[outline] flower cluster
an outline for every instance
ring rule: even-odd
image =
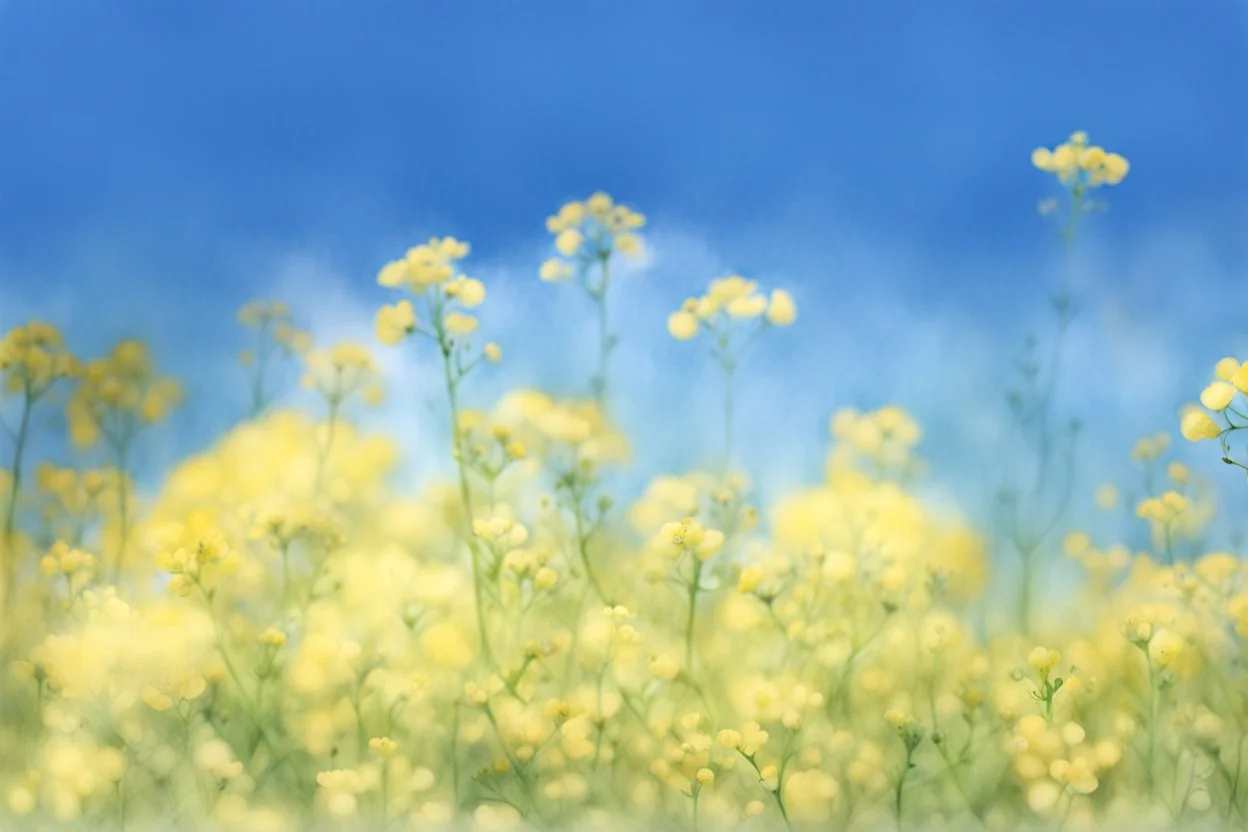
[[[71,439],[79,446],[89,447],[103,440],[114,452],[127,446],[143,425],[162,421],[182,399],[181,385],[174,379],[157,375],[145,343],[135,340],[126,340],[117,344],[108,356],[83,364],[80,381],[66,406]]]
[[[309,350],[304,357],[305,371],[301,379],[301,385],[306,389],[317,392],[332,407],[338,407],[358,392],[367,403],[376,404],[381,401],[383,394],[379,379],[379,370],[369,350],[363,345],[352,342],[341,342],[329,348]]]
[[[1096,145],[1091,145],[1085,132],[1079,131],[1072,134],[1068,141],[1050,149],[1041,147],[1032,152],[1032,162],[1035,167],[1056,176],[1065,187],[1073,189],[1085,189],[1120,184],[1129,172],[1129,163],[1124,157]]]
[[[638,257],[643,251],[643,241],[636,232],[645,225],[646,219],[643,215],[623,205],[616,204],[607,193],[597,192],[584,201],[573,201],[565,203],[556,214],[546,220],[547,230],[555,237],[554,246],[559,256],[545,261],[540,268],[540,279],[549,282],[559,282],[578,275],[584,276],[591,265],[609,260],[614,253],[627,257]]]
[[[256,416],[269,405],[270,397],[267,385],[270,366],[275,358],[290,358],[307,354],[313,346],[310,334],[294,327],[290,310],[284,302],[269,300],[255,300],[244,305],[239,311],[237,317],[240,324],[254,332],[254,346],[242,349],[238,356],[240,363],[252,369],[252,415]]]
[[[1240,431],[1248,428],[1248,408],[1241,399],[1248,395],[1248,364],[1227,356],[1216,363],[1214,370],[1215,379],[1200,393],[1200,405],[1191,404],[1184,407],[1180,419],[1180,431],[1187,440],[1194,442],[1205,440],[1220,440],[1223,462],[1239,468],[1248,474],[1248,464],[1234,458],[1230,441]]]
[[[789,326],[796,320],[796,306],[791,295],[783,289],[773,290],[769,296],[761,292],[756,282],[737,275],[712,280],[705,295],[687,299],[678,311],[668,317],[668,330],[673,338],[683,341],[691,340],[704,330],[717,338],[725,338],[732,328],[753,321],[762,321],[775,326]]]
[[[0,389],[7,394],[22,393],[32,400],[38,398],[59,379],[71,377],[77,373],[78,363],[65,347],[63,336],[56,327],[42,321],[34,321],[11,330],[0,339]]]

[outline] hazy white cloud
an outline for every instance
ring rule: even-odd
[[[958,496],[974,512],[987,505],[1009,430],[1004,399],[1026,333],[1036,332],[1048,348],[1046,310],[1015,319],[968,303],[933,306],[930,293],[905,289],[922,286],[934,267],[900,245],[852,237],[844,243],[825,239],[809,253],[810,274],[752,273],[764,286],[793,285],[802,312],[797,326],[772,333],[744,360],[737,378],[736,448],[739,461],[754,472],[767,495],[818,477],[827,443],[827,419],[839,407],[875,408],[892,402],[912,410],[926,426],[925,452],[933,459],[932,493]],[[1131,442],[1145,432],[1172,428],[1178,403],[1194,396],[1203,380],[1188,373],[1209,363],[1192,342],[1209,339],[1201,325],[1213,286],[1226,284],[1216,265],[1204,256],[1198,239],[1183,235],[1150,235],[1139,255],[1115,260],[1093,247],[1078,253],[1080,313],[1066,335],[1060,410],[1087,423],[1081,454],[1080,494],[1123,472]],[[612,324],[622,339],[613,359],[613,411],[635,441],[637,469],[648,474],[697,466],[715,459],[720,447],[722,380],[700,343],[676,343],[665,335],[665,317],[688,295],[700,291],[708,279],[735,271],[734,259],[693,228],[654,233],[646,270],[619,273],[612,300]],[[488,283],[490,294],[482,313],[482,337],[503,345],[505,362],[468,383],[468,405],[487,406],[508,386],[539,386],[562,395],[582,395],[596,362],[596,325],[592,305],[574,285],[546,285],[536,278],[536,267],[547,254],[543,240],[532,247],[491,261],[468,260],[468,270]],[[396,350],[378,348],[390,391],[389,404],[366,421],[401,438],[417,478],[446,471],[446,420],[437,355],[417,341]],[[348,338],[371,342],[372,312],[388,296],[368,278],[342,274],[314,254],[287,256],[276,270],[275,295],[301,298],[317,340]],[[959,287],[982,285],[1003,273],[1054,274],[1056,257],[1045,255],[1033,264],[979,262],[958,276]],[[1178,268],[1193,276],[1186,284],[1166,278]],[[1144,287],[1154,300],[1145,303],[1128,287]]]
[[[827,421],[835,409],[899,404],[915,413],[926,428],[924,451],[934,465],[928,492],[980,514],[997,484],[1008,428],[1004,398],[1026,334],[1036,332],[1047,347],[1047,311],[1038,303],[1059,268],[1057,250],[999,260],[983,255],[955,266],[888,237],[833,232],[800,242],[766,222],[726,243],[693,226],[667,221],[649,237],[648,262],[614,274],[611,323],[621,340],[612,360],[612,411],[635,442],[635,488],[649,475],[710,464],[720,450],[722,379],[700,343],[676,343],[666,335],[666,316],[711,278],[741,270],[764,285],[792,287],[800,308],[797,326],[770,334],[743,360],[736,383],[735,451],[765,496],[818,479],[828,441]],[[1149,233],[1117,253],[1091,243],[1080,248],[1074,276],[1080,312],[1066,336],[1059,410],[1088,424],[1081,448],[1079,492],[1085,504],[1097,482],[1122,476],[1135,437],[1173,428],[1179,404],[1196,396],[1217,356],[1248,351],[1233,318],[1248,296],[1197,232],[1181,229]],[[205,443],[245,412],[247,394],[233,356],[244,341],[228,310],[212,309],[212,320],[172,283],[153,280],[107,244],[79,249],[56,269],[62,280],[2,282],[0,322],[7,326],[36,313],[62,323],[89,354],[125,333],[149,336],[166,369],[191,381],[188,412],[149,440],[152,470]],[[592,304],[575,285],[547,285],[536,277],[537,266],[548,254],[549,239],[535,238],[532,246],[487,260],[471,256],[465,267],[489,286],[479,337],[503,345],[503,365],[486,367],[466,385],[465,406],[486,408],[509,386],[537,386],[565,396],[583,395],[596,364],[596,322]],[[321,344],[349,338],[372,345],[373,312],[394,296],[319,249],[276,251],[251,248],[232,266],[268,276],[255,284],[255,295],[286,298]],[[362,424],[397,436],[405,451],[405,478],[417,483],[449,472],[448,425],[439,358],[429,344],[417,341],[398,348],[375,348],[388,388],[388,403],[377,412],[357,411]],[[1181,453],[1225,480],[1217,461],[1178,442]],[[282,400],[314,407],[290,371]],[[74,282],[87,265],[93,280]]]

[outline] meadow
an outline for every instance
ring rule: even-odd
[[[1228,356],[1191,384],[1193,405],[1163,418],[1173,430],[1138,440],[1133,453],[1138,480],[1097,489],[1100,510],[1127,513],[1149,546],[1136,547],[1073,527],[1068,519],[1080,429],[1053,405],[1064,359],[1060,350],[1031,346],[1004,398],[1029,460],[999,492],[997,521],[987,528],[921,498],[923,428],[900,402],[829,413],[824,478],[760,505],[733,448],[741,374],[786,371],[745,361],[756,339],[779,339],[803,323],[795,296],[741,275],[711,276],[700,297],[671,297],[666,330],[721,377],[721,408],[679,415],[681,428],[720,437],[719,459],[704,471],[644,471],[650,485],[632,494],[611,486],[645,436],[628,436],[613,422],[613,273],[646,250],[646,217],[598,192],[547,217],[551,258],[533,264],[532,292],[579,292],[597,321],[596,370],[577,399],[514,388],[485,409],[464,405],[482,367],[506,371],[506,332],[491,331],[489,288],[474,277],[469,243],[445,236],[418,243],[369,277],[393,295],[375,314],[373,343],[316,343],[282,300],[262,299],[241,308],[238,385],[248,388],[251,412],[224,436],[163,472],[155,491],[136,486],[133,458],[177,407],[196,407],[143,342],[124,340],[102,357],[79,356],[54,322],[35,320],[4,333],[0,557],[0,821],[4,828],[293,830],[298,829],[631,829],[644,830],[1215,829],[1248,827],[1248,772],[1242,770],[1247,704],[1248,573],[1238,553],[1208,546],[1220,488],[1231,511],[1243,502],[1248,459],[1234,440],[1248,425],[1248,365]],[[406,438],[362,430],[357,415],[393,395],[375,357],[390,350],[437,367],[451,428],[441,448],[457,475],[414,493],[394,484]],[[1063,197],[1041,202],[1037,229],[1067,251],[1130,169],[1126,159],[1077,134],[1030,157],[1038,181],[1054,176]],[[1172,441],[1224,460],[1223,477],[1202,478],[1174,459]],[[278,379],[291,376],[321,404],[309,412],[274,406]],[[1056,345],[1071,317],[1072,296],[1062,280],[1051,298]],[[1075,566],[1079,579],[1054,599],[1044,578],[1058,563]],[[1006,565],[1017,578],[1007,595],[986,590]],[[39,458],[47,442],[64,443],[69,466]],[[1009,626],[986,625],[988,608],[1008,613]]]

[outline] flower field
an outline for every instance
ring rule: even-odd
[[[646,470],[649,486],[630,494],[611,485],[647,436],[626,434],[613,419],[613,275],[646,249],[647,217],[601,192],[560,206],[546,221],[551,257],[532,264],[532,293],[578,293],[597,321],[596,369],[575,400],[521,387],[475,409],[478,373],[507,371],[507,333],[490,327],[490,287],[474,277],[469,243],[445,236],[421,242],[364,278],[390,291],[369,343],[317,343],[284,302],[261,299],[241,309],[238,386],[247,388],[252,411],[214,444],[186,456],[143,489],[132,461],[175,408],[197,406],[141,341],[124,340],[100,358],[76,354],[74,333],[37,319],[2,335],[0,530],[0,828],[294,830],[298,829],[801,830],[1223,829],[1248,827],[1248,774],[1242,765],[1248,713],[1248,572],[1238,553],[1206,545],[1221,488],[1225,512],[1243,504],[1248,365],[1228,357],[1192,383],[1192,406],[1159,416],[1180,442],[1226,462],[1215,482],[1175,461],[1169,433],[1142,438],[1133,451],[1139,482],[1102,485],[1094,497],[1101,510],[1125,512],[1151,545],[1137,548],[1078,529],[1067,520],[1078,429],[1053,406],[1061,355],[1030,351],[1005,402],[1033,464],[999,493],[998,522],[987,528],[922,498],[924,429],[901,402],[829,414],[823,478],[759,504],[733,442],[741,374],[770,371],[749,361],[750,347],[804,325],[795,293],[739,275],[713,277],[699,297],[670,297],[667,332],[715,373],[724,395],[719,411],[680,414],[680,428],[722,438],[717,459],[700,471]],[[413,492],[395,485],[406,437],[366,431],[356,417],[394,391],[377,362],[383,350],[436,370],[451,427],[440,448],[456,476]],[[1031,155],[1037,183],[1054,176],[1063,196],[1039,206],[1057,247],[1067,250],[1129,171],[1127,160],[1078,134]],[[287,375],[316,397],[314,410],[287,409],[274,394]],[[1080,576],[1059,599],[1046,594],[1046,575],[1060,561]],[[1051,304],[1059,340],[1074,302],[1063,278]],[[65,467],[39,458],[47,444],[65,445]],[[990,579],[1007,566],[1017,578],[1004,596]]]

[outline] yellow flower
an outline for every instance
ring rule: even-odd
[[[1223,381],[1215,381],[1205,388],[1200,397],[1201,403],[1210,410],[1218,412],[1227,408],[1235,397],[1238,391],[1230,383]]]
[[[482,304],[486,297],[486,290],[484,285],[481,281],[471,278],[461,278],[457,285],[458,289],[455,295],[460,304],[466,308],[474,308]]]
[[[1093,146],[1083,149],[1078,155],[1078,164],[1081,169],[1089,172],[1094,171],[1102,166],[1105,162],[1106,158],[1106,154],[1103,148]]]
[[[578,229],[566,229],[558,234],[556,238],[555,245],[560,254],[566,257],[574,257],[580,249],[584,241],[584,236]]]
[[[791,295],[785,290],[778,289],[772,291],[766,314],[767,320],[772,324],[778,326],[789,326],[796,320],[797,312],[795,303]]]
[[[558,574],[555,570],[548,567],[542,567],[535,573],[533,581],[535,587],[539,589],[549,589],[554,587],[558,581]]]
[[[1110,153],[1105,156],[1103,166],[1106,180],[1109,184],[1114,185],[1119,183],[1124,179],[1128,172],[1130,167],[1128,161],[1121,155],[1114,153]]]
[[[387,737],[375,737],[370,739],[368,743],[370,750],[384,759],[387,759],[394,756],[397,751],[397,743],[393,740]]]
[[[1240,393],[1248,394],[1248,362],[1238,368],[1230,377],[1229,381]]]
[[[1215,375],[1217,379],[1229,382],[1240,368],[1241,364],[1236,358],[1227,357],[1218,361],[1215,367]]]
[[[613,208],[613,201],[611,197],[604,192],[599,191],[594,193],[586,202],[585,204],[589,211],[598,216],[605,216]]]
[[[894,708],[886,711],[884,718],[890,725],[899,730],[907,727],[913,723],[913,719],[908,713],[901,709]]]
[[[1028,664],[1038,673],[1045,675],[1052,671],[1061,662],[1061,655],[1058,651],[1038,646],[1031,651],[1028,656]]]
[[[1032,783],[1027,790],[1026,799],[1028,805],[1036,814],[1044,814],[1053,810],[1057,805],[1062,795],[1062,790],[1059,784],[1049,779],[1041,779]]]
[[[376,314],[375,323],[375,334],[379,341],[386,345],[393,345],[397,344],[413,331],[416,325],[416,316],[411,302],[407,300],[401,300],[395,304],[381,307]]]
[[[1053,152],[1051,156],[1051,170],[1063,178],[1069,176],[1076,166],[1076,157],[1075,150],[1069,145],[1064,144],[1057,147]]]
[[[722,548],[725,539],[724,535],[721,531],[714,529],[707,529],[704,534],[703,538],[694,546],[693,551],[695,557],[702,561],[706,561],[717,553]]]
[[[475,317],[458,312],[452,311],[444,316],[443,321],[443,325],[446,331],[452,335],[463,336],[469,335],[477,329],[479,322]]]
[[[746,319],[758,317],[766,312],[768,308],[768,301],[764,296],[752,294],[735,298],[728,301],[725,308],[728,314],[733,318]]]
[[[1222,430],[1214,421],[1207,412],[1194,406],[1188,406],[1182,413],[1180,423],[1180,430],[1183,436],[1189,441],[1195,441],[1215,439],[1221,435]]]
[[[545,261],[540,268],[539,275],[542,280],[548,282],[560,282],[572,276],[573,270],[570,265],[564,261],[557,258],[553,258]]]
[[[769,738],[768,732],[762,729],[758,722],[752,721],[746,723],[741,730],[741,738],[739,749],[745,756],[754,756],[763,746]]]
[[[387,263],[379,272],[377,279],[378,284],[387,288],[399,288],[404,285],[408,277],[408,264],[404,259]]]
[[[1067,534],[1063,541],[1063,549],[1065,554],[1070,557],[1076,558],[1080,557],[1086,553],[1091,549],[1091,541],[1086,533],[1078,532]]]
[[[764,573],[762,569],[753,565],[744,567],[739,576],[737,588],[739,592],[746,594],[753,592],[761,583],[764,577]]]
[[[1179,462],[1171,462],[1166,467],[1166,474],[1172,481],[1181,486],[1186,485],[1190,479],[1190,469],[1185,465]]]
[[[1149,655],[1156,664],[1161,667],[1170,667],[1186,648],[1186,642],[1182,637],[1172,631],[1164,629],[1155,633],[1149,644]]]
[[[627,233],[616,235],[614,243],[615,250],[626,257],[635,257],[641,254],[643,250],[643,246],[640,237],[635,234]]]
[[[501,349],[497,343],[489,342],[483,348],[483,353],[487,359],[493,363],[497,363],[501,361],[502,355]]]
[[[667,680],[673,680],[680,674],[680,666],[672,657],[666,654],[662,654],[652,657],[650,664],[650,668],[651,674],[657,678]]]
[[[669,334],[677,340],[682,341],[690,340],[698,334],[699,324],[697,317],[686,311],[679,311],[669,316],[667,324]]]
[[[1095,496],[1095,501],[1099,509],[1108,511],[1116,507],[1119,499],[1119,493],[1117,488],[1111,484],[1103,484],[1096,489]]]
[[[274,628],[270,627],[260,634],[259,638],[259,642],[263,645],[274,647],[280,647],[286,644],[287,638],[286,634]]]

